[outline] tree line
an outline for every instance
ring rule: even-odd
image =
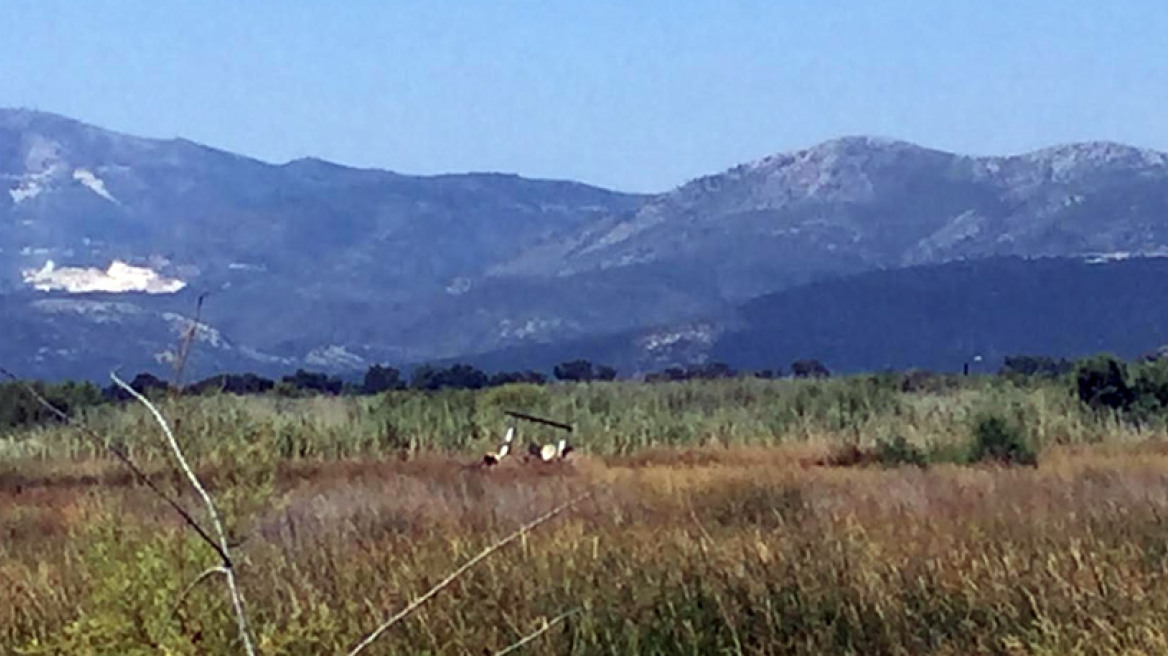
[[[129,381],[130,388],[153,399],[168,394],[195,395],[221,394],[248,395],[272,394],[291,397],[321,395],[371,395],[403,390],[436,391],[446,389],[480,389],[515,384],[545,385],[553,381],[568,383],[616,381],[619,373],[614,367],[584,359],[574,359],[555,365],[550,374],[533,370],[486,372],[465,362],[442,366],[430,364],[419,366],[408,377],[398,368],[380,364],[370,366],[359,381],[346,380],[336,375],[302,369],[276,379],[250,373],[217,375],[177,388],[169,381],[148,372],[139,373]],[[93,383],[69,381],[58,383],[32,382],[0,383],[0,429],[39,424],[56,420],[55,415],[29,394],[26,385],[65,413],[108,403],[128,401],[129,393],[113,385],[103,388]],[[737,371],[725,363],[714,362],[684,367],[674,367],[644,375],[643,380],[651,383],[740,377],[777,378],[784,376],[781,368],[752,371]],[[828,369],[817,360],[798,360],[790,365],[791,377],[830,377]]]
[[[408,378],[396,367],[378,364],[369,367],[359,381],[348,381],[334,375],[301,369],[275,380],[252,373],[215,375],[175,390],[170,382],[149,373],[139,373],[128,383],[135,391],[155,398],[168,394],[197,395],[220,394],[247,395],[271,394],[292,397],[320,395],[369,395],[408,390],[428,392],[446,389],[481,389],[513,384],[546,385],[554,380],[565,383],[613,381],[618,373],[614,367],[580,359],[559,363],[550,374],[532,370],[488,373],[469,364],[421,365]],[[1168,352],[1157,352],[1130,363],[1109,354],[1077,360],[1045,356],[1021,355],[1006,357],[996,375],[1023,385],[1034,380],[1064,381],[1086,407],[1099,411],[1113,411],[1136,422],[1158,413],[1168,413]],[[56,416],[28,393],[28,387],[65,413],[129,399],[128,393],[112,385],[104,389],[90,382],[49,383],[35,381],[0,383],[0,429],[55,422]],[[719,361],[665,369],[642,376],[644,382],[653,383],[740,378],[776,379],[784,377],[813,379],[831,377],[831,372],[818,360],[804,359],[793,362],[785,373],[782,368],[739,371]],[[902,392],[939,391],[957,384],[952,376],[917,370],[905,372],[884,372],[898,377]]]

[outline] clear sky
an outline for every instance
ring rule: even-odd
[[[179,136],[277,163],[305,155],[410,173],[504,171],[539,177],[570,178],[626,190],[658,191],[741,162],[842,135],[873,134],[971,154],[1007,154],[1067,141],[1109,139],[1168,151],[1168,4],[1163,0],[522,0],[166,1],[0,0],[0,106],[32,107],[144,136]]]

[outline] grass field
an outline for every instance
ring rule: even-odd
[[[584,490],[594,495],[484,561],[369,647],[368,654],[492,654],[565,614],[569,614],[523,649],[542,654],[1168,654],[1168,447],[1162,425],[1135,425],[1084,410],[1063,383],[1013,384],[998,377],[941,380],[910,390],[891,378],[857,377],[830,381],[738,380],[652,385],[629,383],[500,388],[479,392],[397,393],[375,398],[198,398],[162,403],[183,445],[224,511],[257,644],[263,654],[343,654],[378,624],[490,543]],[[216,558],[164,506],[73,428],[54,426],[22,431],[0,439],[0,591],[0,652],[19,654],[240,654],[228,598],[217,578],[185,590]],[[507,407],[574,422],[578,451],[568,463],[524,464],[513,458],[491,471],[467,466],[496,445]],[[146,413],[132,406],[97,408],[83,419],[101,435],[124,448],[168,490],[184,490]],[[970,462],[980,423],[992,415],[1038,453],[1037,468]],[[897,437],[921,456],[922,467],[843,456],[876,453]],[[545,429],[521,434],[520,442],[553,438]]]

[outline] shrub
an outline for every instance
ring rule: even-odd
[[[553,370],[553,374],[557,380],[568,382],[610,381],[615,379],[617,375],[616,369],[607,365],[595,365],[588,360],[578,359],[557,364]]]
[[[866,466],[876,461],[875,451],[868,449],[863,449],[852,442],[834,447],[826,456],[815,461],[818,466],[835,467],[849,467]]]
[[[464,389],[475,390],[487,387],[490,381],[486,373],[471,365],[463,363],[457,363],[445,368],[438,367],[431,365],[422,365],[415,370],[412,377],[411,387],[418,390],[435,391],[443,389]]]
[[[682,381],[687,379],[688,375],[686,370],[680,367],[671,367],[660,372],[650,373],[645,376],[645,382],[653,383],[664,382]]]
[[[975,421],[973,432],[973,440],[969,456],[970,462],[982,462],[991,461],[1003,464],[1037,466],[1037,454],[1021,427],[1011,423],[999,415],[990,414],[982,416]]]
[[[1134,408],[1143,416],[1162,412],[1168,408],[1168,361],[1158,360],[1140,365],[1136,368],[1131,387]]]
[[[547,376],[539,371],[528,370],[527,371],[497,372],[491,375],[488,384],[489,387],[497,387],[507,385],[521,384],[542,385],[547,383]]]
[[[405,383],[401,378],[400,371],[396,368],[375,364],[368,368],[364,376],[361,390],[362,394],[377,394],[392,390],[405,389]]]
[[[579,382],[592,380],[595,376],[593,364],[587,360],[580,359],[558,364],[554,367],[553,372],[556,379],[562,381],[566,381]]]
[[[274,381],[252,373],[243,374],[221,374],[200,381],[188,387],[187,392],[197,394],[211,394],[224,393],[240,395],[262,394],[270,391],[276,386]]]
[[[887,467],[904,466],[913,466],[924,468],[928,466],[928,461],[925,452],[902,436],[899,435],[890,440],[882,440],[877,443],[875,451],[876,459],[883,465]]]
[[[797,378],[825,378],[830,377],[830,371],[823,363],[816,359],[802,359],[791,364],[791,371],[793,376]]]
[[[57,416],[43,406],[25,387],[25,383],[0,383],[0,430],[49,423],[58,421]],[[67,381],[63,383],[50,384],[39,381],[31,381],[26,384],[61,411],[69,414],[104,403],[101,389],[91,383]]]
[[[1128,372],[1124,363],[1111,355],[1103,355],[1081,361],[1076,365],[1075,376],[1078,398],[1085,404],[1095,409],[1126,410],[1133,402],[1133,395],[1128,383]]]
[[[1073,370],[1074,364],[1064,358],[1055,359],[1049,356],[1016,355],[1005,357],[999,373],[1009,378],[1041,377],[1048,378],[1056,378],[1064,375]]]
[[[335,395],[340,394],[344,386],[344,382],[340,378],[320,372],[313,372],[302,369],[298,369],[294,374],[281,378],[281,389],[287,387],[297,391]]]
[[[645,382],[662,382],[696,380],[712,380],[733,378],[739,374],[727,364],[722,362],[710,362],[701,364],[691,365],[685,368],[674,366],[659,372],[646,374]],[[766,378],[774,378],[774,371],[767,371],[765,377],[755,373],[755,377]]]

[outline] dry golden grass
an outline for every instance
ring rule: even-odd
[[[940,466],[927,470],[817,467],[827,446],[710,448],[645,451],[628,457],[580,458],[570,465],[523,466],[514,460],[486,472],[446,456],[423,455],[412,461],[280,462],[272,495],[237,522],[244,585],[262,650],[266,654],[342,653],[372,627],[498,536],[586,488],[598,491],[573,512],[492,558],[376,643],[370,654],[478,654],[502,648],[566,610],[580,611],[531,644],[530,653],[603,654],[981,654],[1151,654],[1168,652],[1168,448],[1149,444],[1050,449],[1038,469]],[[31,470],[20,487],[0,483],[0,590],[0,648],[5,653],[230,653],[234,638],[226,597],[216,585],[199,586],[176,612],[178,592],[212,561],[141,489],[82,462],[73,475],[61,464],[39,478]],[[231,471],[204,470],[221,498],[244,485]]]

